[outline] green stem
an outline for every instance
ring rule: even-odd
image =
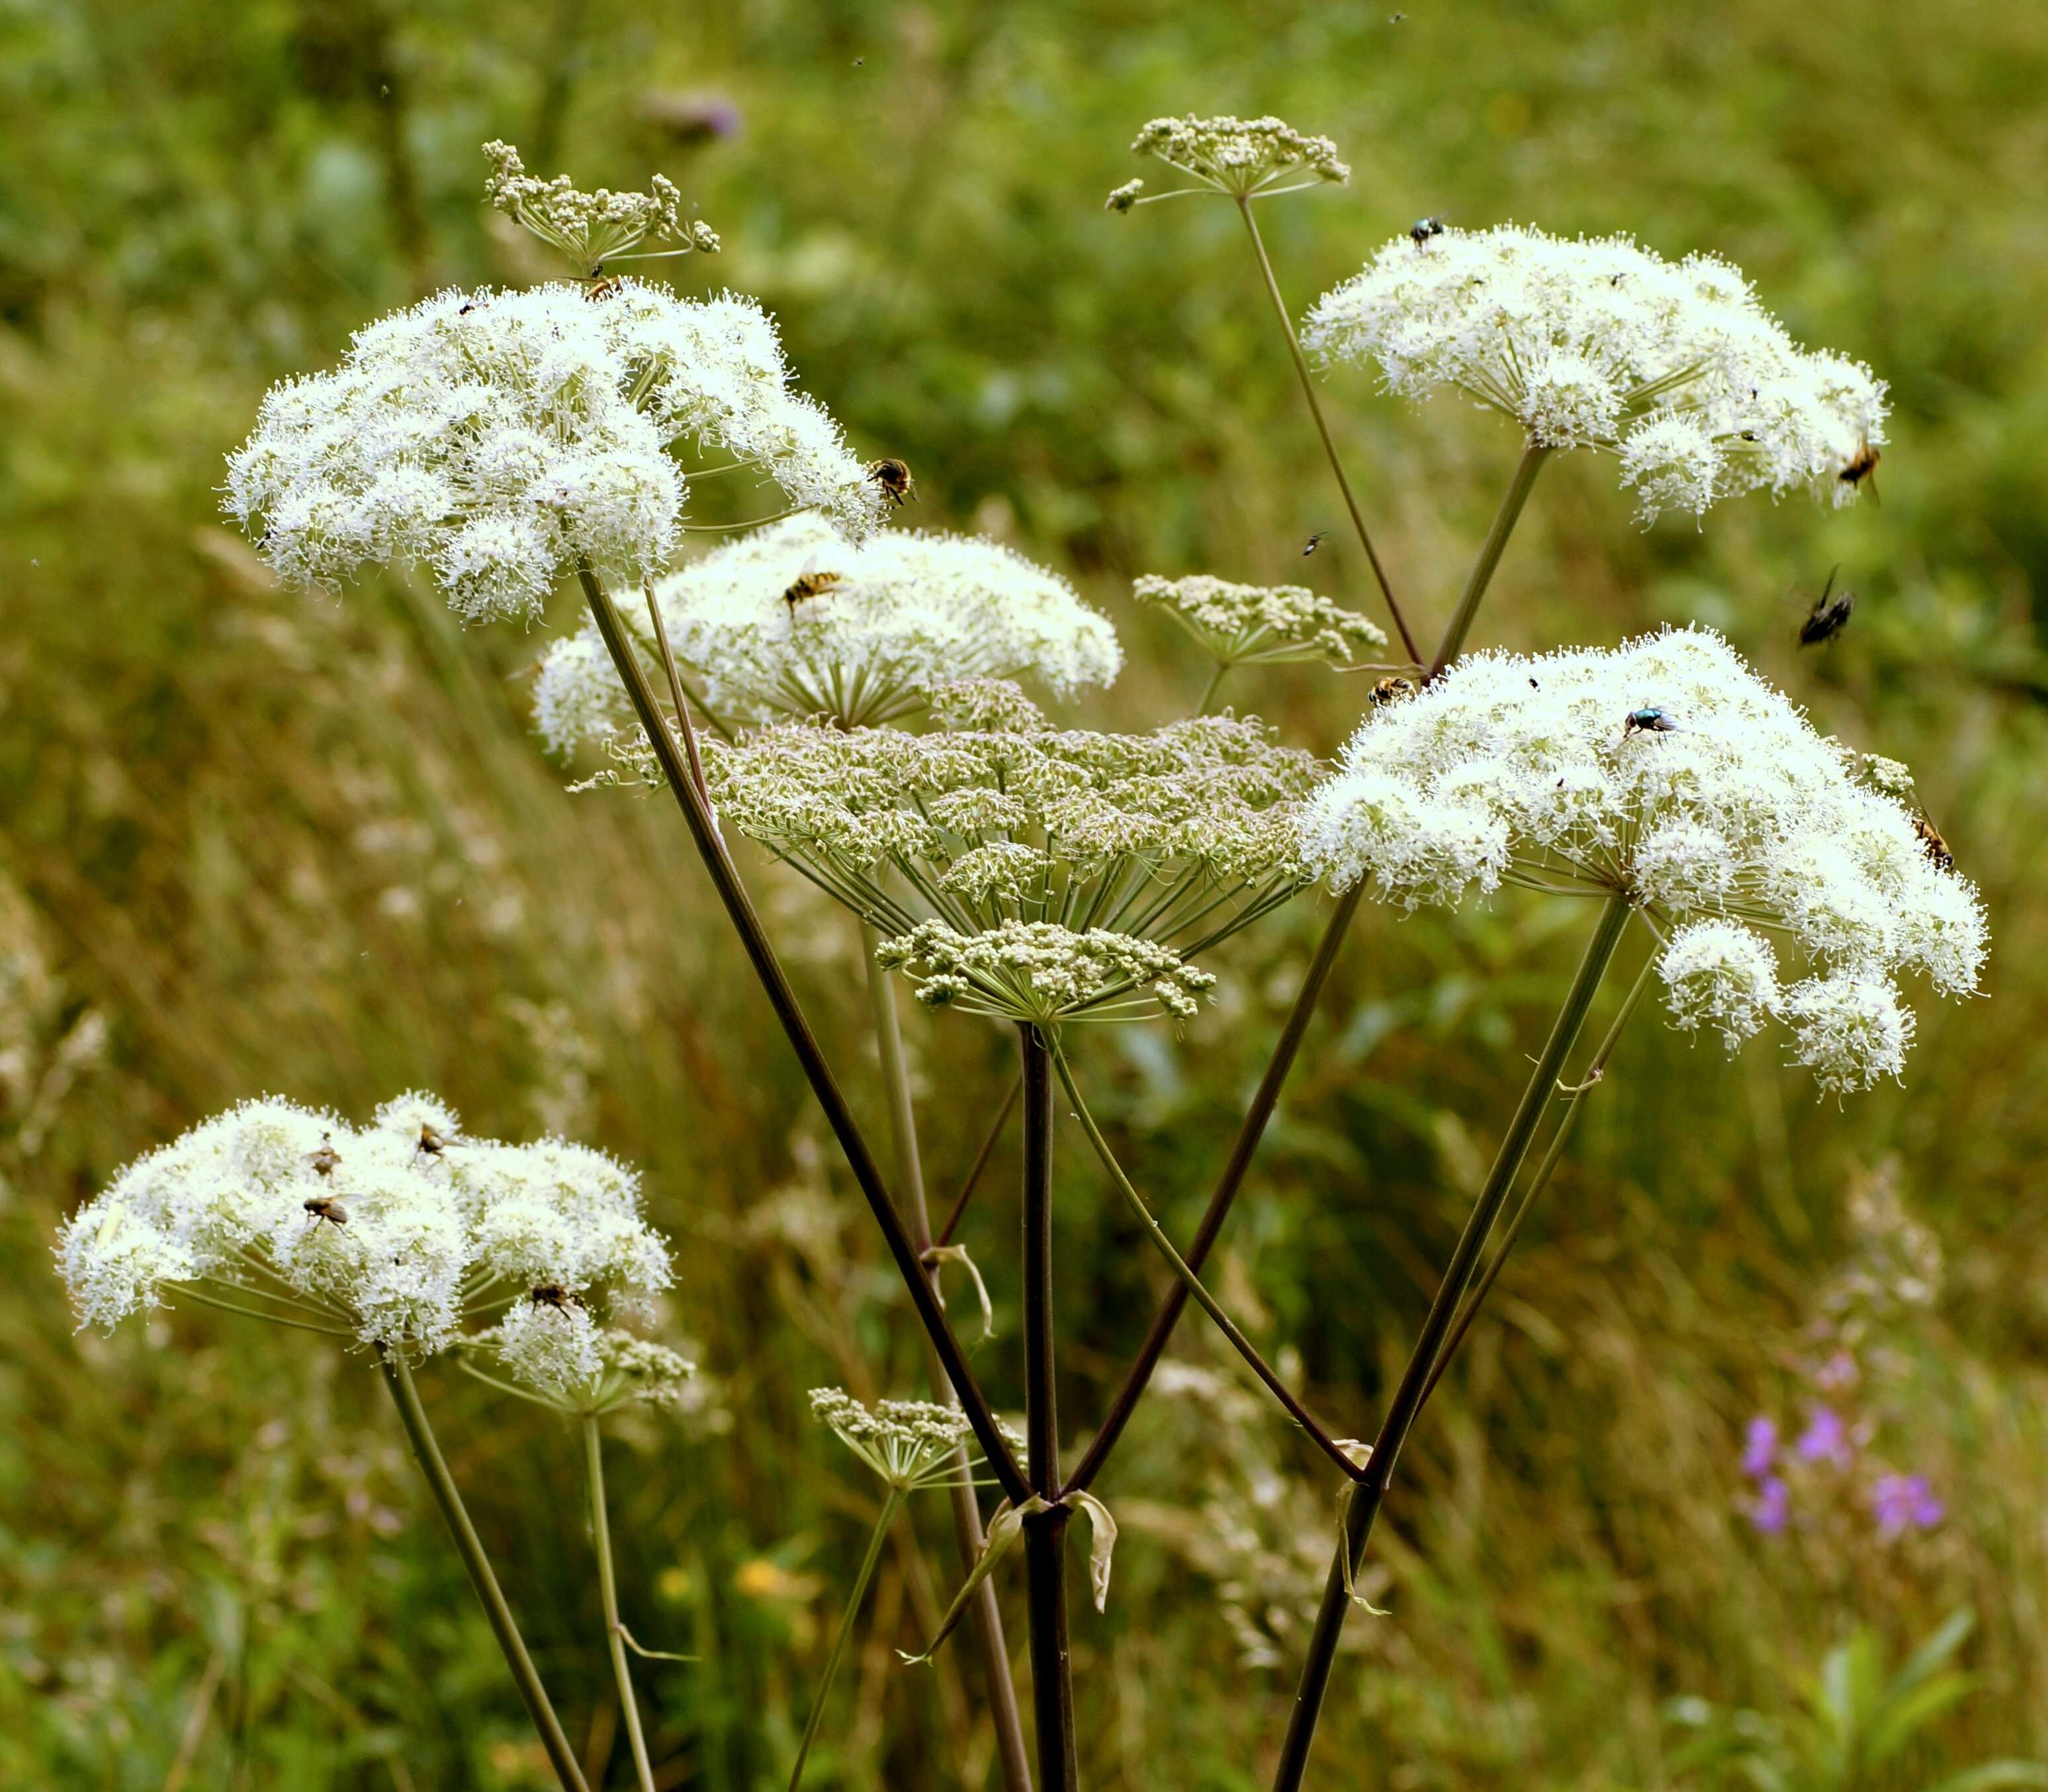
[[[1344,471],[1255,218],[1249,197],[1239,197],[1237,203],[1254,247],[1263,280],[1317,431],[1352,522],[1405,648],[1412,660],[1420,663],[1420,652],[1391,590],[1389,580],[1374,547],[1360,507]]]
[[[933,1244],[911,1092],[893,983],[875,956],[881,935],[871,924],[863,923],[863,942],[867,981],[883,1080],[888,1095],[898,1197],[904,1204],[905,1225],[922,1261]],[[1030,1767],[1000,1612],[993,1582],[984,1579],[974,1596],[970,1610],[1007,1792],[1032,1792]],[[955,1452],[949,1493],[958,1550],[964,1573],[972,1573],[986,1542],[968,1449],[963,1442]],[[935,1396],[955,1405],[942,1368],[928,1346],[928,1371]]]
[[[1552,449],[1531,441],[1526,448],[1496,514],[1429,671],[1428,680],[1433,682],[1459,655],[1484,595],[1493,576],[1538,475]]]
[[[1197,712],[1197,716],[1204,716],[1209,713],[1211,705],[1224,678],[1232,668],[1228,662],[1219,662],[1216,670],[1205,689]]]
[[[1356,1479],[1361,1472],[1270,1367],[1178,1252],[1118,1162],[1082,1096],[1062,1045],[1056,1038],[1053,1047],[1053,1062],[1086,1135],[1139,1224],[1188,1291],[1293,1419],[1348,1477]]]
[[[595,1548],[608,1647],[640,1792],[654,1792],[654,1782],[627,1657],[619,1611],[609,1530],[599,1422],[595,1415],[586,1414],[582,1419]]]
[[[886,1496],[833,1643],[807,1719],[799,1750],[788,1782],[789,1792],[797,1792],[808,1756],[821,1724],[825,1702],[838,1669],[858,1612],[878,1564],[891,1522],[902,1497],[898,1490],[891,1487]]]
[[[1520,1200],[1506,1222],[1488,1265],[1468,1295],[1454,1326],[1439,1354],[1423,1393],[1424,1405],[1433,1393],[1499,1277],[1530,1212],[1554,1172],[1572,1135],[1581,1105],[1601,1079],[1624,1027],[1647,987],[1658,959],[1654,952],[1643,967],[1629,994],[1577,1083],[1565,1093],[1565,1107],[1547,1149]]]
[[[1384,1417],[1363,1478],[1354,1486],[1344,1511],[1341,1538],[1318,1613],[1274,1781],[1274,1792],[1299,1792],[1344,1624],[1351,1608],[1355,1577],[1391,1476],[1424,1398],[1429,1376],[1475,1271],[1485,1241],[1504,1204],[1564,1066],[1633,910],[1629,898],[1617,894],[1607,900],[1586,952],[1452,1257]]]
[[[380,1344],[376,1347],[379,1362],[418,1463],[437,1500],[461,1557],[564,1792],[589,1792],[586,1782],[528,1653],[511,1612],[433,1434],[403,1355]]]

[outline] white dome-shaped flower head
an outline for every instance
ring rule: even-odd
[[[603,1154],[556,1140],[515,1146],[461,1135],[454,1111],[431,1094],[412,1091],[385,1104],[367,1127],[273,1098],[250,1102],[208,1121],[126,1169],[61,1230],[57,1257],[82,1321],[107,1325],[175,1292],[384,1347],[425,1354],[445,1348],[479,1309],[553,1289],[565,1301],[617,1307],[642,1302],[670,1281],[666,1247],[642,1214],[636,1177]]]
[[[894,531],[850,544],[816,518],[802,515],[734,539],[661,582],[656,592],[672,650],[700,681],[711,708],[735,722],[826,717],[843,727],[869,725],[907,716],[929,704],[937,688],[956,680],[1032,678],[1057,696],[1111,682],[1121,665],[1121,650],[1109,622],[1083,603],[1065,581],[987,539]],[[537,681],[537,712],[551,745],[610,738],[626,725],[630,714],[615,677],[595,676],[607,657],[592,623],[547,655]],[[626,626],[645,634],[646,619],[629,608]]]
[[[624,281],[598,297],[568,282],[512,292],[449,290],[359,331],[339,368],[281,384],[266,398],[254,433],[229,460],[226,508],[256,535],[260,553],[282,577],[331,591],[370,563],[423,564],[464,616],[531,615],[564,575],[584,563],[610,579],[634,582],[657,576],[671,558],[686,497],[684,475],[666,450],[683,440],[718,448],[758,467],[797,503],[817,506],[851,534],[879,525],[882,497],[820,407],[792,390],[771,323],[751,300],[681,301],[664,287]]]
[[[1668,508],[1701,513],[1718,498],[1759,488],[1779,493],[1802,486],[1838,503],[1854,498],[1883,438],[1886,388],[1865,367],[1836,354],[1802,351],[1762,306],[1739,270],[1709,255],[1670,263],[1625,238],[1566,240],[1521,226],[1412,233],[1384,246],[1362,272],[1319,300],[1304,324],[1304,343],[1324,360],[1375,363],[1391,390],[1418,398],[1449,388],[1516,420],[1533,445],[1615,452],[1647,518]]]
[[[1163,610],[1222,667],[1315,660],[1343,667],[1387,644],[1387,635],[1375,623],[1301,587],[1253,588],[1200,574],[1171,580],[1147,575],[1134,581],[1133,595],[1138,603]]]
[[[615,1328],[599,1325],[581,1301],[550,1288],[513,1304],[497,1325],[464,1341],[465,1348],[480,1354],[545,1402],[570,1414],[595,1415],[634,1402],[663,1406],[678,1405],[696,1367],[673,1351]]]
[[[1615,650],[1471,656],[1413,697],[1370,715],[1301,813],[1302,855],[1311,870],[1341,889],[1367,879],[1383,900],[1447,904],[1504,882],[1551,892],[1619,897],[1679,927],[1661,968],[1679,1025],[1716,1024],[1732,1045],[1776,1014],[1790,1023],[1799,1055],[1830,1088],[1855,1087],[1896,1070],[1913,1031],[1895,981],[1916,970],[1945,995],[1974,989],[1986,947],[1984,916],[1975,890],[1929,842],[1924,820],[1865,776],[1864,761],[1824,738],[1714,633],[1697,629],[1648,635]],[[1814,973],[1781,995],[1776,958],[1757,926],[1777,929]],[[1883,781],[1896,789],[1903,769],[1883,761]]]

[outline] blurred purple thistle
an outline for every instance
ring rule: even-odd
[[[1743,1472],[1753,1480],[1761,1480],[1769,1475],[1775,1462],[1779,1445],[1779,1433],[1774,1420],[1760,1414],[1750,1420],[1744,1433],[1744,1446],[1740,1460]]]
[[[1928,1531],[1940,1523],[1946,1514],[1943,1503],[1934,1496],[1926,1476],[1891,1474],[1879,1478],[1872,1491],[1872,1514],[1880,1534],[1887,1539],[1896,1538],[1910,1528]]]
[[[1775,1475],[1762,1481],[1756,1498],[1748,1508],[1747,1515],[1756,1531],[1773,1536],[1784,1530],[1789,1518],[1789,1491],[1786,1483]]]
[[[1833,1410],[1823,1405],[1813,1407],[1808,1426],[1795,1444],[1795,1452],[1802,1460],[1810,1463],[1829,1462],[1839,1468],[1847,1468],[1853,1460],[1854,1447],[1844,1421]]]

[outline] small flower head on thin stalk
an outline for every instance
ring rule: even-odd
[[[903,937],[881,943],[876,960],[885,968],[905,972],[921,1003],[1048,1027],[1071,1015],[1101,1022],[1162,1012],[1185,1019],[1198,1012],[1197,996],[1213,988],[1216,977],[1184,961],[1179,954],[1148,939],[1099,929],[1078,931],[1054,924],[1010,920],[978,934],[964,935],[941,922],[925,921]]]
[[[1065,581],[991,540],[892,531],[853,544],[816,517],[802,515],[732,540],[661,582],[655,589],[672,651],[698,679],[712,708],[738,723],[823,718],[845,728],[903,719],[928,707],[936,686],[964,679],[1032,677],[1057,697],[1114,681],[1122,652],[1109,622],[1083,603]],[[536,712],[553,748],[634,732],[630,714],[592,623],[549,654],[540,673]],[[647,625],[634,613],[626,624],[645,633]]]
[[[1305,136],[1275,117],[1244,120],[1227,116],[1205,118],[1189,117],[1155,118],[1143,126],[1131,145],[1134,154],[1154,157],[1200,182],[1200,186],[1239,200],[1251,200],[1348,180],[1350,170],[1337,157],[1335,143],[1327,138]],[[1109,209],[1123,211],[1136,202],[1137,182],[1110,196]]]
[[[643,1218],[637,1177],[603,1154],[557,1139],[513,1146],[462,1135],[452,1111],[433,1097],[413,1092],[386,1105],[367,1127],[273,1097],[243,1103],[130,1166],[61,1229],[56,1253],[81,1321],[108,1325],[184,1289],[258,1316],[353,1335],[363,1342],[424,1355],[446,1348],[464,1325],[512,1304],[552,1301],[583,1314],[636,1309],[672,1280],[665,1243]],[[584,1363],[592,1348],[579,1327],[565,1327],[556,1340],[564,1365]],[[545,1353],[537,1341],[527,1351],[536,1364]]]
[[[1301,587],[1258,588],[1199,575],[1172,580],[1147,575],[1135,580],[1132,592],[1138,602],[1162,609],[1221,667],[1320,660],[1335,667],[1351,665],[1367,652],[1386,647],[1387,637],[1376,624]]]
[[[484,187],[487,201],[567,258],[580,277],[593,280],[601,274],[607,259],[621,255],[649,240],[676,245],[668,254],[716,253],[719,239],[708,225],[684,218],[680,191],[661,175],[653,176],[648,192],[580,192],[566,174],[546,181],[528,174],[516,148],[495,139],[483,146],[493,169]]]
[[[1945,995],[1973,990],[1986,947],[1985,920],[1974,887],[1930,851],[1911,810],[1861,776],[1865,762],[1825,737],[1711,631],[1691,630],[1644,637],[1616,650],[1472,656],[1418,695],[1375,712],[1348,743],[1340,770],[1305,806],[1302,832],[1306,862],[1340,888],[1370,878],[1378,895],[1412,908],[1511,882],[1549,892],[1624,896],[1670,929],[1660,968],[1678,1025],[1714,1027],[1732,1045],[1780,1018],[1825,1090],[1856,1089],[1900,1072],[1914,1029],[1897,979],[1916,970]],[[1770,933],[1803,958],[1807,975],[1786,988]]]
[[[898,1493],[958,1484],[960,1477],[956,1454],[962,1444],[972,1445],[973,1430],[964,1414],[954,1407],[927,1402],[882,1400],[870,1408],[837,1387],[813,1390],[809,1397],[813,1413],[887,1485]],[[1022,1439],[1012,1439],[1021,1449]]]
[[[252,533],[265,559],[288,582],[333,591],[369,564],[422,564],[463,616],[531,616],[580,562],[623,583],[655,577],[673,554],[686,498],[685,476],[667,451],[683,442],[720,448],[776,482],[794,504],[815,506],[856,536],[879,525],[882,498],[821,406],[792,390],[773,324],[751,300],[682,301],[665,288],[628,281],[599,302],[568,283],[511,292],[449,290],[359,331],[339,368],[279,385],[265,399],[254,433],[230,459],[225,507]]]
[[[1612,452],[1647,519],[1669,508],[1701,514],[1718,499],[1760,488],[1777,495],[1802,487],[1838,504],[1854,500],[1883,441],[1886,386],[1864,367],[1833,353],[1802,350],[1763,308],[1740,270],[1709,254],[1670,263],[1626,238],[1566,240],[1521,226],[1395,239],[1356,276],[1318,301],[1303,325],[1303,344],[1325,361],[1375,363],[1390,390],[1419,399],[1446,386],[1515,420],[1531,444]]]
[[[1301,887],[1296,811],[1318,771],[1312,757],[1274,746],[1259,722],[1212,716],[1133,736],[1049,730],[1012,688],[1002,703],[985,682],[945,696],[941,716],[1002,720],[1006,727],[911,735],[894,730],[788,726],[765,729],[735,746],[707,743],[705,769],[722,816],[789,861],[892,939],[891,960],[919,977],[923,999],[991,1012],[1127,1016],[1146,988],[1177,1013],[1207,979],[1187,975],[1187,961]]]
[[[465,1353],[504,1371],[535,1398],[568,1415],[599,1416],[630,1404],[672,1408],[680,1404],[696,1366],[672,1350],[619,1328],[599,1324],[582,1300],[545,1285],[513,1303],[496,1326],[462,1341]]]

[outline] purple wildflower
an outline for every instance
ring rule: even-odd
[[[1892,1474],[1879,1477],[1872,1489],[1872,1503],[1873,1513],[1879,1533],[1887,1538],[1897,1538],[1909,1528],[1928,1530],[1941,1522],[1945,1514],[1945,1506],[1934,1495],[1925,1476]]]
[[[1794,1447],[1802,1460],[1814,1463],[1827,1461],[1839,1468],[1847,1468],[1853,1459],[1854,1448],[1844,1422],[1833,1410],[1823,1405],[1813,1407],[1809,1425]]]
[[[1789,1518],[1789,1490],[1784,1480],[1773,1475],[1761,1482],[1756,1499],[1748,1507],[1748,1516],[1755,1530],[1765,1534],[1775,1534],[1784,1530]]]
[[[1847,1350],[1837,1350],[1820,1366],[1814,1376],[1815,1384],[1824,1391],[1832,1391],[1855,1387],[1860,1379],[1860,1370],[1855,1357]]]
[[[1760,1414],[1751,1418],[1746,1429],[1741,1463],[1742,1472],[1753,1480],[1762,1480],[1770,1473],[1775,1462],[1779,1444],[1778,1429],[1773,1420],[1767,1416]]]

